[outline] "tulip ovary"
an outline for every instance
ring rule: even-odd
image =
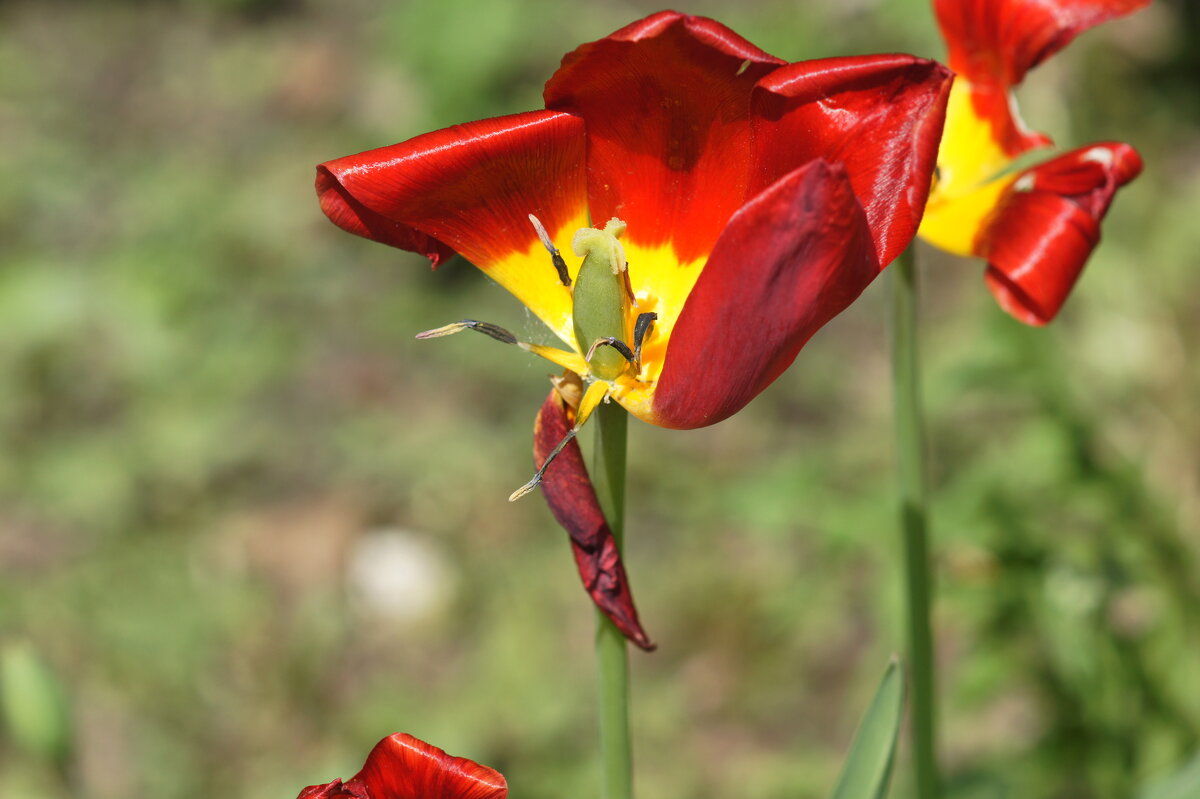
[[[624,222],[615,218],[608,222],[603,230],[584,228],[576,232],[573,241],[574,253],[584,259],[576,279],[573,294],[573,325],[578,346],[582,352],[589,352],[599,340],[627,340],[627,292],[625,282],[626,263],[624,249],[619,240],[626,227]],[[614,380],[625,371],[629,362],[616,348],[609,346],[595,348],[589,361],[590,373],[601,380]]]

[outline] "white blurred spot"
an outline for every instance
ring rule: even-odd
[[[457,580],[444,554],[418,533],[397,529],[384,529],[367,533],[354,544],[347,562],[347,586],[356,608],[366,615],[381,617],[396,623],[411,624],[435,618],[447,607],[456,589]]]

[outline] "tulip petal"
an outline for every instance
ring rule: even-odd
[[[597,606],[630,641],[644,650],[651,651],[656,647],[641,627],[619,551],[590,481],[578,443],[572,440],[546,470],[541,483],[546,501],[559,524],[568,532],[579,573],[585,588]],[[556,389],[552,389],[540,410],[534,428],[534,465],[540,469],[548,455],[574,425],[566,404]]]
[[[905,55],[886,55],[818,60],[787,65],[760,80],[753,97],[756,170],[751,182],[751,193],[756,193],[796,168],[818,158],[845,164],[853,190],[865,211],[882,268],[892,261],[908,244],[916,232],[930,188],[952,77],[946,68],[936,62]]]
[[[1041,164],[1022,173],[1002,197],[989,224],[977,244],[977,254],[989,260],[985,280],[1003,309],[1026,324],[1043,325],[1054,319],[1100,238],[1100,225],[1117,190],[1137,176],[1143,165],[1134,147],[1121,143],[1104,143],[1081,148]]]
[[[666,351],[664,367],[653,397],[654,422],[667,427],[690,428],[716,423],[738,411],[788,367],[808,339],[822,326],[849,305],[879,272],[865,213],[856,198],[844,166],[818,160],[793,171],[747,203],[728,223],[676,324]]]
[[[454,255],[454,251],[436,239],[401,223],[393,221],[369,209],[355,198],[328,171],[320,170],[315,183],[321,208],[328,218],[341,228],[357,235],[401,249],[417,253],[429,258],[434,268]]]
[[[585,119],[588,139],[588,192],[593,221],[617,216],[630,224],[625,238],[636,247],[655,248],[671,243],[679,262],[692,262],[707,254],[728,219],[745,200],[750,146],[748,97],[755,82],[783,63],[713,20],[663,11],[569,54],[544,89],[547,108],[571,112]]]
[[[995,139],[1010,157],[1031,149],[1047,145],[1051,142],[1046,136],[1025,130],[1011,103],[1010,90],[1021,82],[1028,71],[1067,45],[1080,33],[1107,20],[1130,13],[1148,4],[1148,0],[935,0],[935,10],[943,36],[947,43],[949,64],[970,86],[971,99],[976,114],[992,126]]]
[[[339,779],[322,786],[311,786],[300,793],[298,799],[406,799],[410,797],[424,799],[505,799],[507,795],[506,779],[494,770],[465,758],[451,756],[439,748],[406,734],[396,733],[380,741],[370,753],[362,770],[354,777],[343,784]]]
[[[358,799],[362,792],[357,795],[350,792],[351,788],[339,779],[326,784],[310,786],[303,788],[296,799]]]
[[[537,215],[559,248],[567,250],[574,231],[587,224],[583,121],[564,112],[536,111],[468,123],[425,134],[406,142],[327,162],[318,166],[317,189],[323,210],[332,221],[350,232],[429,256],[434,265],[456,250],[516,296],[572,346],[569,291],[561,284],[528,216]]]

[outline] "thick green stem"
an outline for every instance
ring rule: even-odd
[[[931,629],[932,574],[930,567],[927,527],[926,475],[923,420],[920,392],[916,317],[917,292],[915,260],[911,246],[891,267],[893,380],[901,529],[905,554],[908,646],[912,684],[910,717],[918,799],[938,799],[941,787],[937,768],[933,644]]]
[[[595,643],[598,671],[601,754],[604,774],[604,799],[632,799],[632,751],[629,721],[628,655],[625,638],[605,616],[597,612],[598,623]],[[591,476],[602,509],[620,550],[623,543],[627,429],[629,416],[617,403],[602,403],[592,416],[597,432]]]

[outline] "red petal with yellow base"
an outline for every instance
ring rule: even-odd
[[[817,158],[846,162],[875,234],[882,267],[912,239],[927,195],[951,77],[942,65],[909,56],[870,56],[785,64],[711,19],[662,12],[570,53],[545,88],[546,107],[575,113],[585,120],[588,138],[589,202],[594,220],[617,216],[629,222],[628,240],[645,248],[670,244],[680,264],[707,256],[726,221],[746,200],[796,168]]]
[[[1004,194],[977,245],[977,254],[989,260],[985,280],[1002,308],[1018,319],[1030,325],[1044,325],[1056,316],[1100,238],[1100,222],[1107,212],[1117,190],[1141,172],[1142,160],[1134,148],[1124,143],[1102,143],[1072,151],[1021,173]]]
[[[872,230],[880,268],[910,241],[927,197],[950,77],[941,65],[908,56],[870,56],[786,65],[713,20],[662,11],[570,53],[545,88],[548,110],[459,125],[405,142],[320,165],[317,185],[325,212],[346,230],[427,254],[436,262],[456,250],[475,263],[530,308],[572,348],[571,296],[557,281],[526,217],[531,212],[541,219],[560,249],[566,250],[575,229],[616,216],[627,222],[632,285],[656,300],[664,338],[729,218],[751,197],[801,165],[817,158],[844,163]]]
[[[317,189],[324,212],[345,230],[429,256],[434,265],[456,250],[518,298],[561,337],[573,342],[570,324],[571,301],[569,292],[561,285],[528,217],[535,214],[561,248],[568,248],[574,230],[587,224],[584,122],[566,113],[535,111],[462,124],[425,134],[398,144],[327,162],[318,166]]]
[[[1026,130],[1011,108],[1010,90],[1021,82],[1028,71],[1069,44],[1077,35],[1107,20],[1133,12],[1148,4],[1150,0],[935,0],[935,10],[942,34],[947,43],[949,64],[971,87],[972,104],[977,114],[992,126],[994,139],[1010,157],[1051,143],[1049,137]]]
[[[398,144],[327,162],[319,166],[317,188],[326,215],[344,228],[358,234],[371,225],[356,213],[366,207],[373,215],[433,238],[486,270],[491,263],[538,242],[527,215],[536,214],[551,232],[573,221],[584,201],[583,126],[580,119],[561,113],[535,111],[462,124],[425,134]]]
[[[866,216],[856,198],[844,165],[816,161],[787,175],[739,209],[725,228],[677,321],[653,401],[654,422],[666,427],[691,428],[716,423],[741,409],[787,368],[810,336],[854,300],[879,272]]]
[[[936,62],[905,55],[882,55],[809,61],[781,67],[760,81],[753,96],[755,163],[750,189],[752,196],[800,166],[817,159],[844,165],[851,185],[866,214],[881,269],[893,260],[912,240],[926,204],[953,74]]]
[[[588,140],[589,206],[597,224],[616,215],[630,224],[626,239],[645,248],[671,243],[679,262],[694,261],[708,253],[727,220],[745,199],[750,160],[749,97],[757,80],[784,64],[713,20],[667,11],[653,15],[600,40],[582,46],[564,57],[562,66],[545,85],[546,108],[572,112],[585,120]]]
[[[568,532],[577,567],[584,586],[596,605],[628,639],[643,650],[650,651],[656,647],[641,627],[619,551],[589,478],[578,443],[572,440],[550,465],[543,476],[541,484],[546,501],[559,524]],[[572,428],[574,422],[567,404],[553,388],[540,409],[534,428],[534,459],[536,468],[540,469],[547,456]]]
[[[406,734],[396,733],[380,741],[370,753],[362,770],[348,781],[335,780],[328,784],[308,787],[300,792],[298,799],[505,799],[507,795],[506,779],[494,770],[465,758],[451,756],[439,748]]]

